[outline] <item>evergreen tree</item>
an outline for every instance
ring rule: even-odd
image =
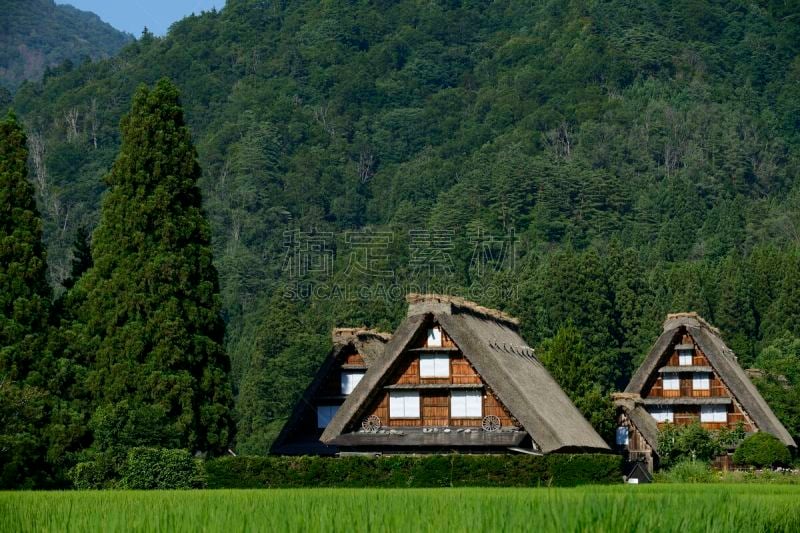
[[[28,181],[26,136],[14,116],[10,115],[0,122],[0,379],[25,380],[35,361],[35,344],[38,335],[44,332],[48,319],[50,296],[51,292],[46,279],[46,266],[45,253],[42,243],[42,222],[35,204],[33,185]]]
[[[44,483],[49,469],[45,464],[46,446],[43,435],[47,420],[47,408],[50,398],[42,387],[47,382],[40,372],[47,366],[43,362],[42,352],[45,345],[50,296],[50,290],[46,280],[46,262],[42,241],[42,223],[35,204],[33,186],[28,182],[26,136],[14,116],[10,113],[0,124],[0,488],[31,487]]]
[[[570,322],[559,329],[554,337],[545,341],[539,354],[539,359],[598,433],[608,441],[612,438],[614,425],[614,408],[608,395],[604,393],[597,379],[602,374],[604,362],[601,357],[591,355],[579,332]]]
[[[727,343],[739,357],[741,364],[746,366],[751,364],[755,358],[755,349],[758,334],[751,296],[751,284],[746,278],[743,261],[736,255],[731,255],[721,264],[718,278],[720,287],[718,300],[716,304],[715,325],[720,328],[724,335]]]
[[[216,452],[224,450],[232,436],[231,390],[228,378],[229,360],[223,348],[224,325],[221,319],[217,273],[212,261],[209,227],[203,213],[197,181],[201,172],[185,121],[176,86],[164,79],[151,90],[143,86],[135,94],[130,113],[122,120],[122,146],[106,180],[110,189],[103,203],[100,222],[94,235],[92,250],[93,266],[74,287],[86,296],[78,315],[88,350],[85,357],[89,367],[88,388],[96,408],[90,425],[94,428],[124,427],[135,439],[127,444],[173,446]],[[95,432],[95,448],[102,451],[114,445],[113,431]]]
[[[69,276],[61,283],[65,288],[70,289],[83,274],[90,269],[93,264],[91,254],[90,235],[86,227],[80,226],[76,232],[73,247],[73,254],[71,262],[71,270]]]

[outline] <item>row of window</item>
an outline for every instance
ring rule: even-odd
[[[421,378],[448,378],[450,375],[450,359],[448,355],[444,354],[422,354],[419,361]],[[351,394],[364,375],[365,371],[355,370],[344,370],[341,372],[340,385],[340,390],[342,395],[347,395]]]
[[[693,375],[693,380],[692,382],[694,390],[710,390],[710,384],[711,374],[707,372],[695,372]],[[665,372],[663,375],[663,390],[680,390],[680,378],[678,372]]]
[[[700,423],[706,422],[709,423],[720,422],[727,423],[727,405],[702,405],[700,408]],[[672,406],[656,406],[648,408],[648,412],[654,417],[657,422],[674,422],[674,411]]]
[[[481,390],[452,390],[450,398],[450,418],[481,418],[483,414],[482,404],[483,394]],[[415,390],[407,391],[390,391],[389,396],[389,419],[420,419],[421,403],[420,392]],[[333,405],[322,405],[317,407],[317,422],[318,428],[326,428],[340,406]]]
[[[483,395],[480,390],[452,390],[450,398],[450,418],[480,418],[482,414],[482,401]],[[389,417],[393,419],[420,419],[420,391],[390,391],[389,396]]]

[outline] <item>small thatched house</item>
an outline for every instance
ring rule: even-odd
[[[632,378],[624,393],[614,395],[620,421],[616,443],[627,450],[631,460],[643,460],[651,470],[658,464],[658,429],[665,424],[689,424],[697,421],[705,429],[716,430],[726,427],[734,428],[741,423],[747,432],[764,431],[771,433],[787,446],[794,447],[795,443],[738,363],[734,352],[724,344],[718,331],[695,313],[668,314],[662,333]]]
[[[559,451],[609,451],[608,446],[585,419],[535,356],[533,351],[519,335],[517,319],[456,297],[412,294],[408,298],[408,315],[386,346],[384,355],[373,364],[336,413],[322,435],[322,442],[346,452],[390,453],[463,452],[498,452],[547,453]]]
[[[355,388],[369,367],[383,355],[384,344],[392,337],[388,334],[361,328],[337,328],[332,331],[333,346],[313,380],[301,397],[272,447],[272,453],[287,455],[334,455],[337,451],[336,446],[325,446],[319,439],[323,431],[347,397]]]

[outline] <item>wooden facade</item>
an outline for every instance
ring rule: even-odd
[[[449,427],[458,428],[481,427],[484,417],[490,415],[498,416],[502,428],[520,427],[517,421],[486,384],[475,369],[443,329],[441,346],[430,347],[426,335],[410,345],[401,356],[399,364],[384,385],[372,407],[368,409],[368,415],[376,415],[385,426],[396,428],[409,427]],[[392,390],[418,391],[420,398],[420,416],[416,418],[391,418],[389,406],[389,397]],[[480,414],[468,417],[452,417],[452,391],[471,390],[479,391],[482,395]],[[449,368],[448,377],[422,377],[420,373],[420,357],[424,354],[433,354],[446,355],[449,359]],[[432,327],[441,328],[438,324]]]
[[[698,421],[703,428],[710,430],[718,430],[724,427],[734,428],[743,423],[745,431],[754,431],[754,426],[718,373],[712,366],[706,355],[689,334],[684,332],[669,352],[665,354],[659,365],[658,371],[651,376],[640,396],[654,406],[653,400],[663,398],[670,402],[662,404],[672,406],[672,423],[678,425],[689,425]],[[701,404],[691,404],[687,401],[691,398],[728,399],[726,421],[701,421]],[[691,364],[681,364],[680,352],[688,349],[681,350],[678,348],[691,346]],[[678,388],[665,389],[665,378],[667,374],[677,375]],[[708,387],[695,388],[695,378],[699,373],[708,377]],[[659,422],[659,428],[668,422]],[[680,403],[683,399],[687,403]]]

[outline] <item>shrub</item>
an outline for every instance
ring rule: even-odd
[[[712,433],[702,428],[698,422],[689,425],[681,426],[669,424],[659,432],[658,443],[658,448],[662,466],[668,467],[684,460],[699,461],[709,461],[722,452],[724,448]]]
[[[134,448],[129,451],[122,473],[121,486],[128,489],[182,489],[201,488],[205,486],[205,474],[202,462],[194,459],[188,451],[180,449]]]
[[[82,490],[103,488],[109,478],[106,471],[99,462],[93,461],[79,463],[70,470],[68,476],[76,489]]]
[[[791,464],[791,455],[787,447],[771,434],[764,432],[759,432],[745,438],[736,450],[733,457],[734,464],[762,468],[780,466],[785,466]]]
[[[656,480],[660,482],[677,483],[707,483],[713,481],[713,473],[708,463],[701,461],[696,461],[688,459],[684,459],[674,464],[669,470],[657,474]]]
[[[226,457],[207,461],[205,465],[209,488],[262,488],[323,487],[460,487],[472,486],[521,487],[549,485],[569,486],[591,483],[618,483],[621,479],[621,457],[614,455],[589,454],[571,455],[554,454],[546,456],[514,455],[442,455],[420,456],[385,456],[379,457],[351,456],[338,458],[305,456],[305,457],[254,456]]]

